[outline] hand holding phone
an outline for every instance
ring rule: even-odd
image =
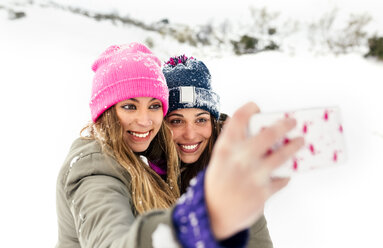
[[[318,107],[320,108],[303,109],[299,110],[274,113],[262,113],[256,114],[250,119],[249,128],[250,135],[254,135],[261,131],[263,127],[268,126],[280,119],[290,117],[296,119],[297,123],[296,128],[291,131],[281,140],[269,149],[268,153],[271,153],[288,142],[291,138],[301,136],[305,137],[305,145],[301,150],[297,152],[295,156],[286,162],[272,174],[275,176],[282,177],[288,177],[297,172],[309,171],[314,169],[335,166],[345,162],[346,158],[346,151],[343,132],[343,127],[340,116],[340,109],[337,107]]]

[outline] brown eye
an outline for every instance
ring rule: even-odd
[[[209,119],[203,118],[199,118],[195,121],[198,123],[206,123],[208,120]]]
[[[182,123],[182,120],[178,119],[173,119],[168,122],[172,125],[178,125]]]
[[[121,107],[127,110],[136,110],[137,109],[135,105],[133,104],[128,104],[124,105]]]
[[[160,104],[154,104],[150,106],[149,109],[157,110],[158,109],[162,108],[162,105]]]

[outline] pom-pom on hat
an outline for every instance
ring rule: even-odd
[[[169,113],[174,110],[186,108],[199,108],[210,112],[218,121],[219,114],[220,100],[218,95],[212,91],[211,84],[211,76],[209,70],[203,62],[191,57],[189,58],[184,55],[175,57],[171,57],[165,64],[163,71],[169,90]]]
[[[92,69],[95,73],[93,81],[91,100],[90,105],[92,120],[95,122],[102,113],[112,106],[119,102],[130,98],[139,97],[150,97],[159,99],[162,103],[163,114],[166,115],[168,108],[168,89],[161,68],[161,62],[145,45],[138,43],[131,43],[123,45],[113,45],[106,49],[93,64]]]

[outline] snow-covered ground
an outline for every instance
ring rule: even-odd
[[[318,106],[340,105],[342,112],[344,130],[348,151],[348,162],[342,166],[308,173],[294,177],[289,186],[271,199],[266,206],[265,212],[275,247],[284,248],[316,247],[320,248],[343,247],[383,247],[381,236],[381,224],[383,220],[382,179],[383,167],[383,114],[382,81],[383,63],[365,59],[357,54],[315,57],[307,53],[299,53],[294,56],[278,52],[264,52],[257,55],[213,57],[198,57],[206,62],[213,77],[213,87],[221,95],[223,112],[230,114],[243,103],[252,99],[265,111],[285,110]],[[55,207],[55,187],[57,174],[72,141],[90,118],[88,106],[92,76],[91,63],[109,45],[136,41],[144,43],[147,33],[134,28],[114,26],[108,22],[99,22],[54,9],[43,9],[36,6],[27,8],[27,17],[10,22],[5,11],[0,10],[0,80],[4,88],[0,91],[1,120],[0,126],[3,131],[1,137],[2,173],[0,183],[0,191],[2,198],[0,216],[3,233],[1,247],[53,247],[57,238],[57,231]],[[144,1],[131,2],[126,12],[134,16],[156,20],[166,16],[175,21],[195,21],[199,19],[201,11],[205,11],[204,7],[214,14],[221,5],[218,1],[196,1],[173,12],[169,11],[172,1],[166,0],[161,3]],[[255,2],[305,18],[317,3],[323,10],[324,1],[312,1],[300,5],[297,1],[259,1]],[[164,61],[170,56],[179,54],[196,55],[198,51],[163,38],[156,34],[151,34],[158,45],[152,49]],[[343,1],[326,1],[326,7],[336,3],[350,11],[367,9],[371,13],[382,13],[382,4],[374,5],[376,1]],[[221,14],[243,10],[223,3]],[[381,30],[383,22],[377,17],[375,25]],[[87,1],[73,1],[86,7]],[[308,10],[299,15],[298,7]],[[121,1],[108,1],[110,5]],[[100,9],[96,3],[90,6]],[[106,6],[104,2],[98,1],[102,6]]]

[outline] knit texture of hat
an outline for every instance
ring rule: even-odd
[[[162,102],[163,115],[166,115],[168,108],[168,97],[169,93],[164,76],[161,70],[161,62],[145,45],[138,43],[132,43],[123,45],[113,45],[106,49],[93,64],[92,69],[95,73],[93,81],[92,93],[90,102],[90,106],[92,119],[95,122],[100,115],[109,108],[119,102],[130,98],[141,97],[150,97],[158,99]]]
[[[211,76],[209,70],[203,62],[198,60],[193,57],[189,58],[182,54],[181,56],[173,57],[165,64],[163,71],[169,90],[169,113],[177,109],[190,108],[199,108],[210,112],[218,121],[219,114],[220,100],[218,95],[212,91],[211,84]]]

